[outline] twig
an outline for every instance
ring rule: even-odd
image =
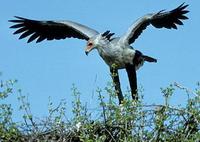
[[[197,97],[198,95],[198,94],[188,88],[187,88],[176,82],[174,82],[174,86],[175,86],[180,89],[184,90],[189,93],[191,93]]]
[[[101,102],[102,106],[103,112],[104,123],[106,124],[107,121],[105,112],[106,112],[105,106],[102,104],[104,104],[101,93],[99,90],[98,94],[99,92],[99,98]]]
[[[111,137],[114,142],[117,142],[108,129],[105,128],[105,129],[107,132]]]

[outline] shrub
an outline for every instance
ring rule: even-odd
[[[165,100],[164,104],[145,104],[142,97],[140,97],[139,101],[133,101],[127,96],[130,96],[129,92],[126,93],[124,102],[120,105],[118,105],[112,83],[108,84],[105,89],[97,89],[96,93],[98,96],[99,107],[95,111],[87,108],[87,105],[83,104],[80,99],[80,93],[77,88],[73,85],[72,90],[72,94],[74,97],[74,101],[72,102],[73,108],[73,114],[72,119],[68,120],[66,118],[66,101],[62,99],[58,106],[55,106],[49,97],[48,110],[49,114],[45,119],[38,121],[33,117],[27,97],[22,95],[22,91],[18,90],[19,95],[18,99],[20,103],[20,109],[25,112],[22,117],[24,121],[19,124],[12,121],[12,108],[10,104],[3,103],[3,101],[13,93],[14,85],[17,81],[8,80],[10,81],[1,81],[0,92],[0,101],[2,102],[0,105],[0,141],[50,141],[93,142],[132,142],[137,141],[156,142],[169,141],[192,142],[200,140],[200,108],[200,85],[198,82],[196,91],[192,91],[176,83],[172,84],[166,88],[162,88],[161,91]],[[188,97],[185,107],[181,106],[171,106],[169,100],[177,89],[185,93]]]

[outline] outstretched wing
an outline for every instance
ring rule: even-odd
[[[189,11],[185,9],[189,6],[183,3],[178,7],[177,8],[170,11],[164,12],[164,10],[154,14],[148,14],[142,17],[136,21],[120,39],[120,42],[126,43],[130,44],[133,43],[146,28],[150,24],[157,28],[158,28],[177,29],[177,25],[183,25],[182,20],[188,19],[189,18],[184,15],[189,12]]]
[[[13,33],[16,34],[20,34],[22,35],[18,38],[21,39],[30,36],[28,40],[28,43],[34,41],[32,40],[36,40],[37,43],[42,41],[46,39],[49,40],[71,38],[71,37],[81,39],[87,40],[91,37],[98,34],[98,32],[86,26],[70,21],[42,21],[32,20],[20,17],[14,16],[18,19],[13,20],[9,20],[9,22],[11,22],[15,23],[14,25],[9,28],[14,28],[18,29]]]

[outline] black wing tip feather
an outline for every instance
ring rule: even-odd
[[[185,20],[189,19],[185,14],[189,13],[189,10],[185,9],[189,6],[189,4],[185,4],[185,2],[183,3],[178,7],[170,12],[175,13],[177,13],[177,19],[178,20],[174,21],[174,24],[176,28],[174,28],[172,25],[172,28],[176,29],[177,29],[176,24],[179,25],[183,25],[183,22],[180,20]]]
[[[178,24],[179,25],[183,25],[182,19],[183,20],[185,20],[190,19],[184,14],[186,14],[190,11],[186,9],[189,5],[184,3],[183,3],[176,8],[168,12],[165,12],[161,11],[156,14],[155,15],[155,20],[152,21],[152,25],[156,27],[157,28],[164,28],[162,27],[169,29],[177,29]]]
[[[189,4],[185,4],[185,2],[183,2],[178,8],[184,9],[189,6]]]
[[[22,39],[27,37],[30,36],[30,38],[28,38],[27,43],[29,43],[35,40],[36,40],[36,43],[38,43],[44,40],[45,38],[31,30],[27,27],[26,28],[26,23],[33,21],[32,22],[35,20],[32,20],[18,16],[15,16],[13,17],[17,19],[9,20],[8,21],[15,24],[9,27],[17,30],[13,32],[14,36],[16,34],[21,34],[18,39]]]
[[[185,9],[190,5],[188,4],[182,3],[180,6],[170,12],[179,12],[183,17],[184,15],[185,14],[186,14],[190,11]],[[187,19],[189,18],[185,16],[186,20]],[[184,19],[183,18],[183,20],[184,20]]]
[[[9,27],[16,30],[13,34],[20,34],[19,40],[20,39],[22,39],[28,37],[27,43],[29,43],[33,41],[37,41],[35,42],[38,43],[46,39],[47,40],[54,40],[54,39],[58,40],[68,38],[72,38],[70,37],[76,38],[88,40],[89,38],[89,37],[80,31],[80,32],[75,28],[73,26],[53,21],[43,21],[33,20],[25,18],[18,16],[14,16],[15,19],[11,20],[8,21],[14,24],[13,25]]]
[[[13,17],[17,19],[11,20],[7,20],[10,22],[15,23],[19,23],[25,20],[27,20],[27,19],[19,16],[15,16]]]
[[[182,19],[183,20],[190,19],[184,15],[189,12],[186,8],[190,5],[183,3],[177,7],[174,9],[170,11],[166,11],[165,9],[161,10],[158,12],[154,14],[151,14],[152,18],[151,16],[150,20],[145,21],[139,26],[137,28],[134,32],[132,36],[132,37],[129,38],[128,41],[129,44],[133,43],[139,36],[143,31],[144,30],[146,29],[149,24],[152,24],[154,27],[159,28],[175,29],[179,29],[176,27],[179,25],[183,25]]]

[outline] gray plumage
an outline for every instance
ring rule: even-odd
[[[150,24],[156,28],[178,29],[177,28],[178,25],[183,25],[182,20],[189,19],[184,15],[190,11],[186,10],[187,6],[189,6],[183,3],[178,7],[170,11],[166,11],[162,10],[156,13],[148,14],[140,18],[133,24],[129,28],[125,34],[120,37],[113,37],[114,33],[110,33],[110,31],[107,31],[102,34],[93,29],[78,23],[70,21],[42,21],[32,20],[16,16],[14,20],[9,21],[15,24],[9,28],[13,28],[17,29],[13,34],[21,34],[19,38],[20,39],[28,37],[28,42],[36,41],[37,43],[42,41],[46,39],[49,40],[71,38],[75,38],[82,39],[87,41],[87,46],[84,52],[87,54],[94,49],[97,49],[99,53],[102,58],[110,68],[116,91],[120,104],[123,100],[123,96],[121,91],[118,73],[118,69],[126,69],[129,79],[130,86],[133,99],[137,100],[138,97],[137,92],[137,85],[136,70],[143,65],[144,61],[151,62],[157,62],[157,60],[151,57],[144,55],[139,51],[134,49],[131,45]],[[115,74],[115,76],[112,75]]]

